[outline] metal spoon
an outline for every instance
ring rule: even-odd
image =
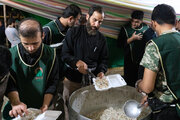
[[[87,71],[87,75],[88,73],[92,78],[96,78],[96,77],[89,69],[85,70]]]
[[[143,105],[147,103],[141,104],[139,103],[135,100],[128,100],[124,105],[124,112],[126,115],[127,116],[131,118],[137,118],[140,114],[142,110],[142,107],[145,106]]]

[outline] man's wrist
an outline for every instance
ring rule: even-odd
[[[138,89],[138,85],[142,80],[143,79],[138,79],[140,80],[136,81],[135,86],[136,89]]]
[[[15,106],[20,104],[21,102],[18,100],[10,100],[12,106]]]
[[[135,87],[137,90],[139,92],[144,96],[148,95],[146,94],[148,93],[143,92],[140,88],[139,90],[139,86],[138,86],[141,81],[143,80],[141,79],[140,78],[137,82],[136,80]]]
[[[128,40],[129,45],[133,40],[133,37],[130,37]]]

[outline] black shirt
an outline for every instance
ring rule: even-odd
[[[1,26],[0,29],[0,45],[5,45],[6,41],[5,30],[4,26]]]
[[[49,93],[51,94],[55,94],[56,89],[56,85],[59,79],[59,74],[58,61],[56,57],[54,65],[52,70],[48,81],[46,81],[45,92],[44,92],[45,94]],[[23,60],[26,64],[33,65],[39,57],[41,53],[42,44],[40,47],[35,53],[31,54],[28,53],[25,49],[21,43],[18,45],[19,47],[20,54]],[[13,77],[9,77],[9,79],[7,87],[6,94],[7,94],[12,91],[17,91],[17,87],[15,83],[12,78]],[[16,79],[16,74],[11,71],[11,75]]]
[[[76,82],[81,82],[82,74],[77,71],[76,68],[76,64],[78,60],[81,60],[85,62],[88,66],[88,68],[95,68],[97,69],[93,72],[96,74],[97,74],[100,72],[106,72],[108,67],[107,65],[108,59],[108,50],[106,41],[104,36],[98,31],[96,35],[89,35],[87,31],[86,26],[82,25],[81,26],[70,28],[72,29],[69,29],[66,35],[65,40],[63,44],[62,53],[62,60],[70,66],[67,71],[66,73],[66,77],[70,80]]]

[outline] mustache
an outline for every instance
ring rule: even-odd
[[[94,27],[94,30],[98,30],[98,28],[94,26],[90,27],[93,29]]]
[[[95,26],[86,25],[88,26],[86,27],[90,30],[97,30],[99,29]]]

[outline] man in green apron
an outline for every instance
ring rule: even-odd
[[[148,44],[146,48],[145,53],[140,64],[141,65],[145,68],[143,80],[138,81],[137,84],[138,90],[144,92],[148,94],[148,98],[147,100],[147,96],[143,99],[142,104],[146,101],[148,101],[148,103],[152,110],[153,114],[153,120],[179,120],[180,118],[180,64],[179,59],[180,61],[180,33],[173,28],[175,28],[176,18],[176,14],[174,10],[171,6],[164,4],[160,4],[155,7],[152,13],[151,20],[152,18],[152,26],[156,32],[158,36],[158,37],[151,40]]]
[[[0,72],[0,111],[3,104],[3,99],[7,85],[8,80],[9,76],[9,70],[12,64],[11,58],[11,54],[9,50],[7,50],[9,49],[3,46],[0,46],[0,59],[1,57],[0,62],[0,69],[1,67]],[[2,119],[1,114],[0,112],[0,119]]]
[[[148,26],[144,23],[143,22],[143,18],[144,14],[142,11],[136,10],[131,14],[131,19],[130,23],[127,24],[121,28],[118,38],[118,46],[123,48],[124,50],[124,78],[128,85],[129,85],[134,87],[136,80],[137,82],[138,76],[138,70],[140,61],[143,55],[146,42],[144,39],[142,39],[144,33],[148,28]]]
[[[77,5],[71,4],[64,9],[64,10],[61,17],[59,17],[55,20],[51,21],[45,25],[44,24],[43,31],[45,35],[43,40],[43,44],[44,43],[51,46],[51,47],[56,48],[56,51],[59,64],[59,68],[61,72],[60,73],[60,79],[62,79],[64,78],[63,71],[65,68],[64,64],[61,59],[61,51],[64,38],[68,29],[78,23],[81,16],[81,10]]]
[[[73,26],[78,23],[81,16],[81,10],[78,6],[74,4],[69,4],[64,10],[61,17],[59,17],[55,20],[51,21],[45,25],[44,24],[43,31],[45,35],[43,41],[43,43],[49,45],[54,48],[56,48],[56,52],[59,64],[59,80],[60,78],[57,89],[57,93],[53,102],[53,109],[57,110],[61,110],[64,108],[60,108],[63,106],[62,93],[63,85],[62,81],[64,80],[64,74],[66,70],[66,66],[65,65],[63,61],[62,63],[61,56],[61,52],[64,38],[69,28]]]
[[[11,119],[11,117],[16,117],[19,115],[23,116],[23,113],[28,113],[26,109],[30,107],[39,109],[43,112],[47,110],[52,100],[54,94],[56,90],[56,84],[59,79],[59,75],[58,62],[56,57],[56,53],[54,49],[46,45],[42,44],[43,33],[42,28],[39,22],[33,19],[25,19],[20,22],[19,28],[19,32],[21,43],[14,47],[10,49],[12,56],[12,60],[13,64],[10,70],[10,76],[7,88],[6,93],[10,101],[4,108],[3,113],[3,119]]]

